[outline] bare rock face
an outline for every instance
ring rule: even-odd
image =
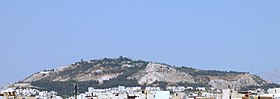
[[[156,81],[161,81],[173,84],[180,82],[187,82],[192,83],[196,82],[194,81],[192,76],[184,72],[179,71],[171,67],[164,65],[156,63],[150,62],[144,70],[139,71],[128,78],[131,79],[137,79],[139,84],[145,84],[143,83],[150,84]]]
[[[236,81],[231,81],[220,79],[216,79],[210,80],[209,85],[210,85],[215,88],[220,89],[222,89],[230,87],[238,90],[242,87],[250,85],[254,85],[258,86],[259,84],[253,79],[253,75],[247,74],[243,75],[238,75],[240,78]]]

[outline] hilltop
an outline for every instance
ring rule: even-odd
[[[264,80],[258,76],[245,72],[228,71],[206,70],[195,69],[190,67],[180,66],[172,66],[167,64],[155,62],[149,62],[141,60],[134,60],[124,57],[117,58],[106,58],[95,60],[84,61],[84,60],[56,69],[46,70],[39,72],[35,73],[23,80],[18,82],[13,86],[18,87],[24,87],[22,86],[17,86],[17,84],[25,84],[25,86],[32,87],[43,90],[51,90],[59,92],[60,95],[71,95],[74,89],[73,84],[77,82],[79,85],[79,92],[86,92],[88,87],[101,88],[105,88],[116,87],[120,85],[125,86],[158,86],[163,87],[171,85],[183,86],[202,87],[213,87],[217,89],[221,89],[229,87],[239,90],[270,85],[270,83]]]

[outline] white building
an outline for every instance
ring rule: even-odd
[[[125,92],[126,90],[127,89],[123,86],[119,86],[118,89],[119,92]]]
[[[185,89],[193,90],[193,87],[188,87]]]
[[[267,90],[267,93],[270,94],[280,94],[280,88],[271,88]]]
[[[205,91],[207,89],[204,87],[197,87],[196,89],[200,91]]]
[[[172,96],[170,96],[170,91],[155,91],[155,98],[153,99],[168,99]]]
[[[145,90],[152,91],[160,91],[160,87],[146,87]]]
[[[223,89],[222,92],[222,99],[230,99],[228,98],[232,95],[229,94],[231,94],[231,90],[229,89]]]

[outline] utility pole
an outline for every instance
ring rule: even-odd
[[[75,82],[74,86],[75,92],[74,90],[75,95],[75,99],[77,99],[78,89],[78,84],[79,83]]]

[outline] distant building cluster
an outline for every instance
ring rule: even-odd
[[[104,89],[96,89],[92,87],[89,87],[87,92],[77,94],[67,98],[68,99],[280,99],[280,88],[271,88],[267,90],[259,89],[254,90],[242,91],[238,92],[232,89],[226,89],[218,90],[214,88],[196,87],[198,88],[179,86],[171,86],[164,88],[166,89],[162,89],[159,87],[147,87],[143,88],[139,87],[128,87],[121,86],[117,87]],[[0,99],[63,99],[63,98],[57,95],[57,92],[51,91],[50,92],[46,91],[40,91],[36,89],[18,89],[9,88],[5,89],[0,90]]]
[[[87,92],[79,94],[75,96],[70,97],[69,99],[280,99],[280,88],[275,88],[269,89],[266,91],[262,89],[251,90],[238,92],[234,90],[230,89],[226,89],[218,90],[214,88],[198,87],[194,88],[192,87],[176,86],[170,86],[165,88],[167,89],[162,89],[159,87],[145,87],[144,89],[140,87],[128,87],[120,86],[115,88],[101,89],[97,89],[90,87],[89,87]]]
[[[0,92],[0,99],[63,99],[62,97],[58,96],[57,97],[57,92],[51,91],[50,92],[46,91],[40,91],[36,89],[18,89],[8,88],[6,89],[2,89]]]

